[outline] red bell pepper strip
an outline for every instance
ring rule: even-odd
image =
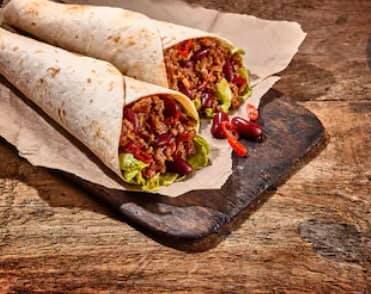
[[[185,58],[187,58],[188,57],[193,44],[192,40],[188,40],[183,44],[182,44],[178,50],[180,55]]]
[[[233,135],[232,130],[233,132],[233,127],[229,121],[223,121],[221,125],[224,132],[227,138],[227,140],[229,144],[232,148],[235,153],[240,157],[246,157],[248,153],[247,149],[243,144],[238,141],[237,137]]]
[[[246,79],[242,78],[244,77],[238,76],[236,76],[234,77],[232,82],[239,87],[245,86],[247,83]]]
[[[149,164],[153,162],[153,159],[151,155],[146,153],[141,150],[141,146],[139,146],[134,143],[129,143],[128,145],[124,147],[124,150],[127,152],[132,153],[135,158]]]

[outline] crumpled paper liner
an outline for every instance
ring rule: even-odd
[[[219,34],[229,39],[246,51],[246,63],[253,76],[254,92],[248,102],[258,106],[261,98],[280,78],[272,75],[286,68],[306,36],[299,24],[285,21],[269,21],[256,18],[252,16],[224,13],[198,7],[193,7],[181,1],[173,0],[138,0],[134,1],[124,0],[112,0],[108,1],[90,0],[88,1],[67,1],[75,3],[94,4],[119,6],[145,13],[154,18],[197,28]],[[112,189],[127,190],[127,186],[122,184],[113,173],[106,168],[85,148],[30,103],[17,91],[2,79],[0,86],[0,135],[17,148],[21,157],[25,158],[34,165],[60,170],[77,176],[88,181]],[[173,184],[169,187],[163,187],[158,193],[171,197],[176,197],[192,190],[211,189],[220,189],[232,173],[231,151],[225,140],[217,140],[212,138],[209,130],[210,124],[204,120],[201,133],[212,144],[212,165],[198,171],[190,178],[185,181]],[[246,115],[243,105],[237,114]]]

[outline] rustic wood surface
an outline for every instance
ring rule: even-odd
[[[159,244],[123,222],[77,187],[43,169],[33,167],[18,157],[16,151],[4,141],[0,141],[0,293],[54,292],[58,293],[85,292],[207,292],[240,293],[251,292],[278,292],[367,293],[371,285],[371,182],[371,116],[371,1],[320,1],[312,0],[304,1],[284,0],[270,1],[234,0],[191,0],[209,7],[234,12],[243,12],[270,19],[285,19],[299,21],[308,35],[299,53],[287,70],[282,73],[282,79],[274,88],[279,91],[298,100],[320,118],[330,136],[330,140],[325,150],[292,177],[271,196],[269,200],[223,242],[213,249],[202,253],[186,253]]]

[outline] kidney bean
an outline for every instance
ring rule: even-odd
[[[205,109],[206,108],[212,108],[214,99],[214,97],[211,93],[207,92],[204,92],[201,96],[202,107]]]
[[[223,112],[219,112],[214,115],[211,130],[211,132],[214,137],[220,139],[226,138],[226,135],[222,127],[222,122],[225,121],[229,121],[229,117],[227,113]]]
[[[165,104],[164,115],[166,117],[177,117],[179,112],[178,106],[176,102],[173,100],[168,98],[164,98],[164,106]]]
[[[261,141],[263,136],[263,131],[260,125],[256,124],[257,123],[250,122],[240,117],[234,117],[231,121],[232,125],[237,132],[243,137],[247,138],[248,139],[252,139],[257,141]]]
[[[175,158],[174,161],[171,162],[167,162],[167,165],[168,171],[176,173],[182,175],[187,175],[191,173],[192,173],[193,169],[191,165],[189,164],[184,160],[180,158]]]
[[[184,85],[182,81],[179,81],[178,84],[178,88],[180,92],[181,92],[188,97],[192,97],[192,94],[189,89],[187,89],[185,85]]]
[[[223,71],[224,75],[227,80],[227,81],[231,82],[232,81],[234,76],[233,71],[233,67],[232,63],[228,60],[227,60],[223,67]]]
[[[182,67],[193,67],[194,63],[192,60],[184,61],[186,60],[180,60],[179,62]]]
[[[239,87],[241,87],[245,85],[246,85],[247,82],[245,78],[244,80],[244,78],[239,76],[235,76],[233,79],[233,83]]]
[[[194,54],[191,59],[195,62],[199,60],[208,55],[208,54],[210,50],[209,48],[203,49],[201,47],[201,49],[194,53]]]
[[[138,119],[136,114],[131,108],[125,107],[124,110],[124,118],[131,122],[133,125],[135,131],[138,127]]]
[[[162,134],[157,137],[156,144],[158,147],[162,147],[168,145],[169,145],[171,138],[172,138],[170,134],[169,133],[166,133]]]
[[[194,63],[190,60],[186,62],[185,65],[185,66],[191,68],[189,67],[193,67]]]

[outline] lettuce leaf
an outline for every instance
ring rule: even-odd
[[[242,67],[239,72],[240,76],[244,78],[247,82],[247,85],[243,93],[240,97],[242,101],[244,101],[251,96],[252,92],[252,88],[250,86],[250,75],[248,70],[244,67]],[[242,59],[244,54],[245,56],[245,52],[244,50],[240,48],[235,47],[231,49],[231,54],[239,54]]]
[[[201,100],[199,97],[196,97],[193,101],[193,102],[195,106],[198,111],[200,110],[202,105]]]
[[[150,179],[146,181],[144,185],[141,188],[145,191],[154,191],[158,190],[161,186],[168,186],[175,182],[178,178],[180,176],[174,173],[167,173],[163,175],[161,175],[158,173]]]
[[[196,154],[195,154],[189,158],[188,157],[188,162],[192,167],[194,170],[198,170],[208,165],[209,161],[209,160],[208,156],[210,152],[210,148],[208,143],[203,137],[196,135],[193,140],[195,144],[196,150]]]
[[[231,54],[234,55],[234,54],[245,55],[245,53],[244,49],[236,47],[235,47],[231,49]]]
[[[145,191],[152,191],[157,190],[160,186],[160,174],[157,174],[155,175],[149,179],[145,181],[141,188]]]
[[[218,99],[220,100],[222,104],[221,107],[223,112],[228,112],[231,106],[231,103],[233,95],[232,91],[228,82],[226,79],[222,79],[221,81],[216,84],[216,91]]]
[[[207,118],[213,118],[214,116],[214,112],[212,108],[206,108],[205,110],[205,114]]]
[[[177,174],[167,173],[163,175],[157,174],[150,179],[145,179],[142,175],[142,171],[149,165],[137,159],[130,153],[122,153],[119,155],[120,163],[120,167],[122,171],[124,179],[127,183],[140,186],[144,191],[152,191],[156,190],[162,186],[168,186],[175,182],[179,177]]]
[[[250,78],[249,71],[244,67],[242,67],[239,72],[239,73],[247,82],[246,88],[245,89],[241,97],[239,97],[243,100],[241,101],[245,101],[248,97],[250,97],[252,93],[252,88],[250,86]]]
[[[139,185],[143,185],[145,182],[145,180],[142,175],[142,170],[149,166],[148,165],[148,164],[136,159],[132,154],[128,153],[121,153],[119,156],[120,163],[120,167],[125,181],[131,184]]]
[[[175,181],[180,179],[178,174],[172,173],[166,173],[165,175],[161,175],[160,178],[160,184],[164,186],[168,186],[175,182]]]
[[[178,174],[172,173],[167,173],[162,175],[158,173],[149,179],[145,179],[142,175],[142,171],[149,165],[137,159],[130,153],[121,153],[119,156],[120,162],[120,166],[124,179],[127,183],[139,186],[142,190],[147,191],[154,191],[158,190],[162,186],[168,186],[175,182],[175,181],[183,179]],[[195,145],[196,153],[188,159],[188,163],[191,165],[194,170],[198,170],[208,165],[209,161],[208,156],[210,152],[210,148],[208,142],[201,136],[198,135],[193,138]]]

